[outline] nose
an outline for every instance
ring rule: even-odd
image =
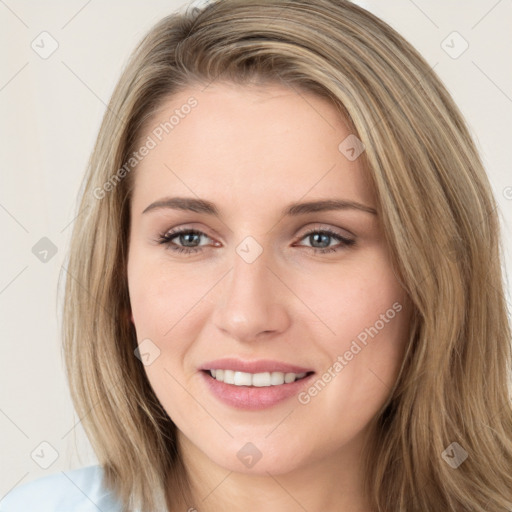
[[[237,254],[234,255],[232,269],[223,281],[222,286],[213,315],[214,323],[224,334],[238,341],[247,342],[261,340],[284,332],[290,326],[290,317],[288,309],[288,304],[290,292],[277,276],[278,272],[265,255],[266,251],[250,264]]]

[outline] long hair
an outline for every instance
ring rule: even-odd
[[[414,48],[386,23],[347,0],[218,0],[201,9],[191,8],[164,18],[149,31],[130,58],[109,102],[82,186],[66,272],[63,324],[63,345],[72,399],[105,474],[105,482],[127,509],[164,510],[169,482],[171,499],[188,500],[188,477],[176,443],[176,428],[151,389],[141,362],[133,355],[138,342],[131,322],[126,270],[131,198],[138,146],[150,119],[163,101],[192,84],[207,85],[216,80],[245,84],[252,81],[283,84],[298,91],[312,92],[330,100],[366,148],[362,157],[377,195],[377,205],[395,273],[413,306],[409,338],[397,382],[387,401],[372,421],[376,433],[367,446],[364,457],[367,494],[377,512],[454,511],[502,512],[512,510],[511,330],[507,313],[501,264],[503,253],[497,207],[486,173],[463,117],[439,78]]]

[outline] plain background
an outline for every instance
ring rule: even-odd
[[[108,100],[132,49],[155,22],[186,4],[176,0],[50,1],[38,3],[27,0],[0,0],[0,30],[2,61],[0,72],[1,139],[0,224],[2,234],[0,276],[1,345],[0,374],[0,499],[15,486],[47,474],[95,463],[95,459],[70,400],[60,352],[60,303],[57,299],[59,274],[66,263],[67,248],[75,215],[78,188]],[[512,3],[507,0],[396,0],[392,1],[362,0],[357,2],[389,23],[411,42],[435,69],[466,117],[485,163],[500,208],[508,273],[512,270],[512,70],[510,64],[512,60]],[[42,263],[31,250],[44,237],[48,237],[58,252]],[[46,60],[31,47],[50,49],[51,40],[41,32],[47,31],[59,46]],[[506,283],[510,305],[510,286]]]

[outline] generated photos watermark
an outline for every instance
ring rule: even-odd
[[[403,308],[399,302],[395,302],[386,312],[380,315],[379,319],[371,326],[366,328],[357,335],[356,339],[352,340],[350,348],[341,355],[338,355],[336,359],[333,363],[307,390],[303,391],[298,394],[298,401],[303,405],[309,404],[313,398],[319,394],[349,363],[356,356],[367,346],[370,337],[372,340]]]
[[[185,103],[175,109],[173,114],[166,121],[162,122],[155,127],[147,137],[141,146],[129,156],[123,166],[116,171],[101,187],[97,187],[93,189],[93,194],[94,198],[99,200],[104,198],[107,193],[112,191],[122,179],[134,169],[136,165],[142,161],[164,138],[190,114],[193,108],[197,107],[198,103],[197,99],[191,95]]]

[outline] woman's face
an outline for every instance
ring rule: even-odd
[[[132,201],[128,275],[132,312],[144,368],[157,397],[179,430],[181,442],[205,460],[232,471],[265,474],[283,473],[359,449],[366,427],[388,398],[402,360],[409,320],[405,294],[392,270],[367,173],[358,155],[363,149],[330,103],[317,96],[276,85],[260,87],[217,84],[204,89],[191,87],[165,102],[142,137]]]

